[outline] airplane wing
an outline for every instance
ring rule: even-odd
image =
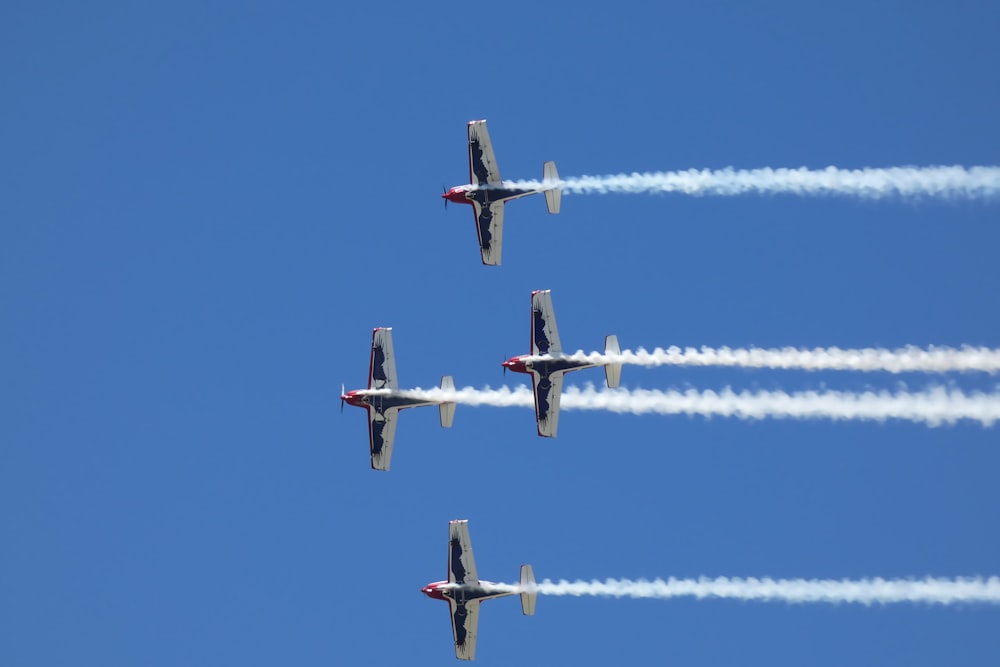
[[[550,290],[532,292],[531,355],[557,354],[561,353],[561,345],[558,334]]]
[[[467,522],[466,520],[449,521],[448,581],[452,583],[477,583],[478,579]]]
[[[533,371],[533,379],[538,435],[545,437],[555,437],[557,432],[560,402],[564,371],[550,373],[546,376]]]
[[[470,183],[474,185],[501,184],[501,179],[485,120],[469,121],[468,128],[470,171]]]
[[[396,389],[398,385],[391,333],[391,328],[380,327],[373,330],[373,334],[370,366],[369,389]]]
[[[503,201],[492,202],[484,208],[480,203],[474,201],[473,205],[483,264],[488,265],[499,265],[501,261],[504,203]]]
[[[459,602],[449,599],[451,611],[453,634],[457,659],[468,660],[474,659],[476,643],[479,608],[482,601],[476,600]]]
[[[398,408],[387,408],[380,412],[373,408],[369,408],[369,424],[371,467],[376,470],[389,471],[395,430],[399,412]]]

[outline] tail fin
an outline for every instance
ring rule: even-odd
[[[445,428],[451,428],[455,412],[456,404],[452,402],[439,404],[440,420],[441,426]],[[453,391],[455,387],[452,376],[443,376],[441,382],[440,386],[442,390]]]
[[[549,214],[556,214],[560,212],[561,194],[561,189],[558,187],[552,187],[543,190]],[[558,183],[560,179],[554,161],[544,162],[543,169],[543,188],[547,188],[546,183]]]
[[[537,595],[537,589],[531,565],[525,564],[520,567],[520,598],[523,615],[534,615]]]
[[[605,371],[608,388],[615,388],[619,387],[622,366],[622,362],[615,362],[605,364]],[[605,350],[605,355],[620,355],[620,350],[618,340],[616,335],[610,335],[606,337]]]

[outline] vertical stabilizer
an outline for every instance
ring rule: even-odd
[[[558,187],[559,177],[554,160],[544,163],[543,168],[543,177],[542,186],[549,214],[556,214],[560,212],[561,194],[561,188]]]
[[[534,615],[537,595],[537,589],[531,565],[525,564],[521,566],[519,587],[521,591],[520,597],[523,615]]]
[[[618,388],[620,381],[622,362],[605,363],[605,371],[608,388]],[[605,355],[620,355],[620,349],[617,337],[616,335],[610,335],[606,337],[605,350]]]
[[[449,428],[452,426],[456,406],[455,402],[439,403],[440,422],[442,427]],[[454,391],[455,387],[452,376],[443,376],[440,385],[441,389],[447,391]]]

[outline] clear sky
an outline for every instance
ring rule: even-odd
[[[551,288],[563,344],[592,351],[614,332],[624,346],[1000,346],[999,201],[787,196],[565,195],[557,217],[536,196],[507,206],[503,267],[481,266],[471,211],[442,205],[440,188],[468,182],[465,122],[486,117],[504,177],[538,178],[543,160],[556,160],[562,176],[696,168],[1000,165],[1000,8],[988,2],[424,3],[44,3],[12,1],[0,11],[0,665],[453,664],[447,607],[418,593],[423,584],[445,578],[447,520],[468,518],[481,577],[511,582],[526,561],[540,578],[755,576],[822,578],[1000,575],[999,430],[969,423],[933,428],[906,422],[759,421],[563,412],[556,440],[538,439],[530,410],[458,406],[453,429],[439,429],[435,409],[402,414],[390,473],[370,471],[363,411],[339,408],[340,385],[365,386],[372,327],[392,325],[400,381],[427,387],[448,373],[461,385],[525,385],[525,376],[502,375],[501,360],[528,351],[529,293]],[[523,618],[514,599],[483,606],[477,660],[481,665],[984,665],[1000,657],[997,607],[798,605],[754,602],[543,597],[533,618]],[[628,388],[914,390],[939,385],[993,391],[998,379],[983,374],[905,375],[625,367],[621,383]],[[569,376],[568,384],[602,381],[599,370]]]

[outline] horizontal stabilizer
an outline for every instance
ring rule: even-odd
[[[455,402],[439,403],[440,422],[442,427],[449,428],[452,426],[456,406]],[[443,376],[440,385],[441,389],[447,391],[454,391],[455,387],[452,376]]]
[[[560,212],[561,195],[561,189],[557,186],[551,186],[546,184],[557,184],[559,181],[559,176],[554,161],[544,162],[543,169],[543,189],[549,214],[557,214]]]
[[[622,362],[615,362],[605,364],[605,371],[608,388],[618,388],[620,381],[622,366]],[[620,355],[620,349],[617,337],[616,335],[610,335],[606,337],[605,350],[605,355]]]
[[[520,570],[520,588],[521,590],[520,597],[523,615],[534,615],[537,595],[537,589],[531,565],[523,564]]]

